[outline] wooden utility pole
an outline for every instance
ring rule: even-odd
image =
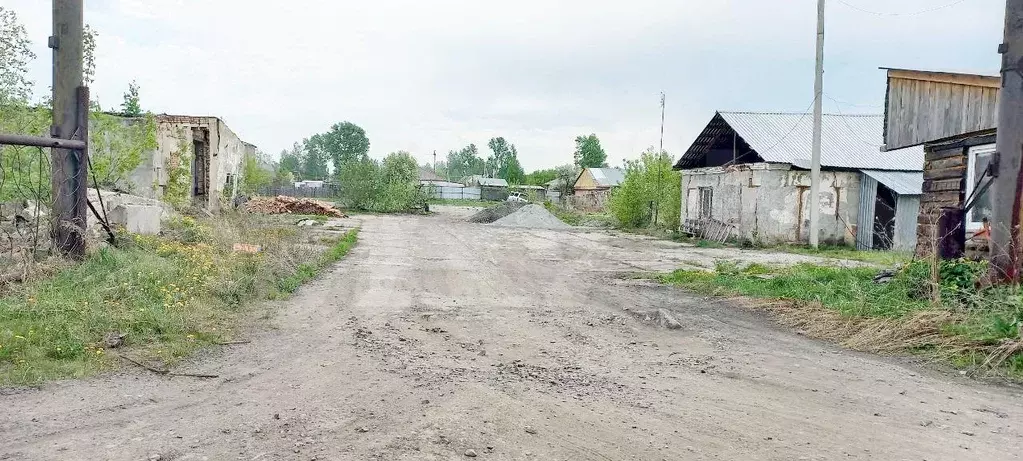
[[[821,147],[823,84],[823,77],[825,17],[825,0],[818,0],[817,40],[816,45],[816,62],[814,92],[812,156],[811,163],[811,183],[810,196],[807,201],[809,208],[810,221],[809,230],[809,245],[814,248],[818,248],[819,244],[820,212],[820,196],[821,180],[820,176],[821,164]]]
[[[993,275],[999,279],[1018,283],[1020,278],[1020,255],[1021,195],[1023,191],[1023,171],[1020,166],[1023,155],[1023,0],[1006,0],[1004,40],[998,49],[1002,56],[1001,77],[1001,88],[998,100],[997,141],[997,176],[994,180],[991,191],[992,217],[990,250]]]
[[[49,45],[53,50],[53,86],[52,90],[53,118],[50,137],[88,141],[88,91],[83,82],[83,50],[84,16],[83,0],[53,0],[53,34],[49,40]],[[84,257],[87,199],[86,167],[88,151],[87,147],[81,150],[53,148],[51,152],[52,198],[51,236],[57,249],[67,256],[77,258]]]
[[[653,225],[656,226],[658,221],[659,213],[659,208],[662,192],[662,188],[661,184],[662,178],[661,158],[664,154],[663,143],[665,116],[665,109],[666,97],[664,92],[661,92],[660,104],[661,108],[660,142],[660,147],[656,158],[657,160],[657,193],[655,201]]]

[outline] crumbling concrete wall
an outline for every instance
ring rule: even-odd
[[[195,157],[192,134],[194,127],[208,131],[209,157],[209,191],[205,206],[213,211],[219,209],[222,201],[228,202],[236,196],[242,172],[244,155],[255,152],[255,146],[244,142],[218,117],[208,117],[157,115],[156,119],[157,127],[157,149],[149,155],[144,156],[142,163],[130,175],[131,191],[140,196],[161,199],[167,191],[171,168],[175,168],[172,159],[184,156],[191,162]],[[191,173],[192,165],[185,165]]]
[[[709,214],[712,218],[734,226],[740,239],[765,244],[804,242],[808,241],[810,176],[808,171],[792,169],[788,164],[755,163],[721,167],[702,168],[682,171],[682,220],[701,218],[701,189],[710,189],[711,209]],[[860,172],[823,171],[820,204],[820,240],[826,244],[854,245],[859,200]]]

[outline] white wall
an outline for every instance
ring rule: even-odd
[[[767,244],[808,241],[810,172],[801,170],[793,170],[790,165],[759,163],[731,166],[726,168],[716,167],[682,171],[682,221],[688,218],[697,219],[700,215],[700,188],[711,188],[713,192],[712,217],[736,227],[740,238]],[[820,197],[821,225],[820,239],[823,243],[849,245],[854,243],[859,194],[860,172],[823,171]]]

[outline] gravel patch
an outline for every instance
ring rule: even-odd
[[[492,223],[494,226],[546,229],[569,229],[571,226],[563,222],[540,205],[531,204],[523,207],[517,211]]]

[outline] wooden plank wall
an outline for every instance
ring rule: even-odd
[[[890,150],[941,140],[964,134],[995,128],[998,91],[997,87],[955,83],[948,81],[930,81],[921,79],[890,76],[888,85],[887,112],[885,135],[885,147]]]
[[[917,254],[921,256],[930,255],[937,239],[937,225],[941,207],[961,207],[965,198],[965,180],[967,164],[966,149],[961,145],[926,148],[925,156],[923,192],[920,201],[920,210],[917,229]]]

